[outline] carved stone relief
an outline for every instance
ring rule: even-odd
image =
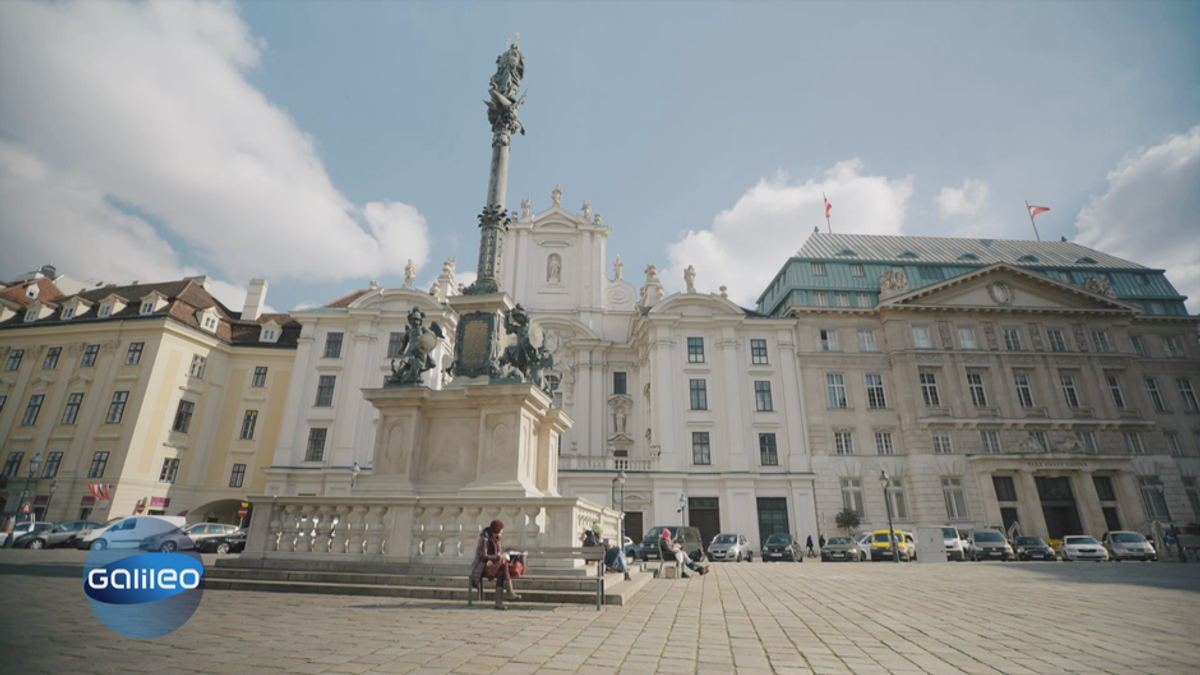
[[[997,338],[996,327],[994,323],[988,322],[983,324],[985,336],[989,351],[999,351],[999,343]]]
[[[939,322],[938,327],[940,337],[943,349],[953,349],[953,345],[951,329],[949,322]]]
[[[909,288],[905,272],[902,270],[894,270],[890,271],[882,271],[879,275],[879,281],[881,289],[880,299],[884,300],[894,296],[908,292]]]
[[[547,283],[562,284],[562,260],[560,255],[556,253],[552,253],[548,258],[547,263],[547,270],[546,279]]]
[[[1042,333],[1040,324],[1034,323],[1028,323],[1027,326],[1028,331],[1031,338],[1032,345],[1035,351],[1044,351],[1044,347],[1042,337]]]
[[[1080,352],[1089,352],[1089,344],[1082,325],[1076,324],[1071,324],[1072,332],[1075,339],[1075,344]]]

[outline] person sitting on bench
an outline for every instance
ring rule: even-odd
[[[698,574],[703,575],[708,573],[709,569],[699,565],[691,560],[690,556],[684,554],[679,544],[673,542],[671,538],[671,533],[669,529],[663,527],[660,543],[660,550],[664,551],[669,550],[674,556],[677,561]],[[683,573],[682,578],[689,578],[689,574]]]
[[[620,549],[608,542],[605,542],[605,567],[610,571],[618,571],[624,573],[624,581],[631,581],[631,576],[624,555]]]
[[[494,520],[481,532],[470,574],[471,583],[482,588],[483,579],[494,579],[496,583],[495,610],[506,610],[503,595],[506,591],[508,601],[516,601],[522,598],[515,593],[512,580],[512,572],[508,556],[504,551],[501,542],[504,525],[500,520]]]

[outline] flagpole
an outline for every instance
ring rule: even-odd
[[[824,193],[822,193],[826,208],[827,232],[827,233],[831,233],[831,227],[829,215],[829,204],[827,198]]]
[[[1027,214],[1029,215],[1031,223],[1035,232],[1035,236],[1040,243],[1040,236],[1037,229],[1032,212],[1027,200],[1025,200],[1026,210],[1027,208]]]

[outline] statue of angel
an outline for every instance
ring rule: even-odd
[[[408,325],[398,344],[398,351],[391,363],[392,374],[385,379],[384,387],[393,387],[420,384],[422,373],[433,368],[436,364],[431,355],[438,345],[438,341],[445,338],[442,328],[437,322],[431,322],[428,328],[424,327],[425,314],[415,305],[408,315]]]

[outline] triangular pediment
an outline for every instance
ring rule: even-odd
[[[881,302],[879,308],[922,308],[1020,312],[1041,312],[1082,311],[1140,313],[1141,308],[1115,298],[1095,293],[1085,288],[1052,279],[1042,274],[1000,263],[895,296]]]

